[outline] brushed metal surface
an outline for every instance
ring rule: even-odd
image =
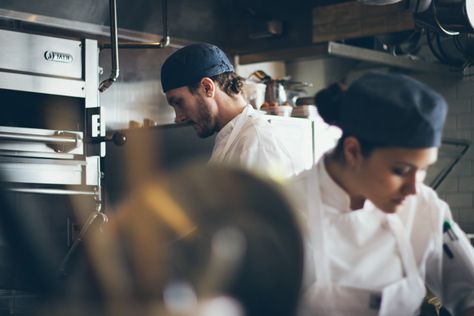
[[[80,185],[82,182],[82,166],[77,164],[69,165],[58,165],[54,160],[50,163],[32,163],[10,162],[0,163],[0,171],[4,176],[4,180],[11,183],[51,184]]]
[[[84,47],[85,57],[86,61],[84,65],[85,95],[85,107],[88,108],[95,107],[99,106],[98,94],[99,76],[99,66],[98,64],[99,54],[97,42],[96,40],[84,39]]]
[[[59,78],[40,76],[20,73],[0,72],[0,88],[2,89],[40,93],[65,96],[78,97],[85,98],[84,86],[85,88],[85,82],[81,80],[74,80]]]
[[[365,61],[416,71],[435,73],[442,75],[459,76],[460,74],[459,70],[453,68],[445,65],[422,61],[423,60],[414,60],[404,57],[398,56],[394,56],[388,53],[344,44],[333,42],[328,42],[328,54],[334,56],[342,57]]]
[[[25,193],[40,194],[64,195],[77,195],[96,196],[97,194],[96,192],[92,191],[66,190],[60,189],[55,189],[41,188],[43,189],[35,188],[9,188],[6,190],[13,192]]]
[[[52,130],[27,128],[0,126],[0,150],[4,151],[4,153],[11,152],[16,152],[16,156],[20,155],[25,152],[28,156],[32,156],[35,152],[37,157],[43,157],[44,153],[54,154],[58,154],[50,147],[46,145],[50,140],[54,140],[56,131]],[[84,153],[84,147],[82,142],[79,142],[77,147],[68,152],[68,154],[83,155]],[[69,133],[76,135],[79,139],[83,138],[83,132],[78,132],[66,131]],[[66,142],[75,142],[75,140],[67,137]]]
[[[0,68],[7,70],[30,73],[77,79],[82,79],[82,45],[80,41],[71,40],[4,30],[0,30],[0,40],[2,44],[0,47]]]

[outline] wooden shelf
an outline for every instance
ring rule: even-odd
[[[328,43],[323,43],[321,44],[314,45],[303,47],[299,47],[282,49],[262,52],[245,54],[238,55],[238,60],[239,64],[247,64],[263,62],[274,61],[283,61],[292,60],[300,58],[308,58],[323,57],[327,55],[328,47]]]
[[[313,35],[312,37],[313,43],[317,43],[377,35],[415,29],[415,22],[412,13],[405,8],[403,4],[399,3],[390,5],[366,5],[359,2],[348,2],[339,4],[313,8]]]

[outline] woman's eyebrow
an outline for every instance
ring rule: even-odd
[[[403,161],[395,161],[392,163],[396,164],[400,164],[405,165],[412,167],[417,167],[417,166],[411,163]]]
[[[408,166],[408,167],[416,169],[425,169],[435,163],[433,162],[431,162],[425,166],[418,166],[414,164],[404,161],[394,161],[393,163],[395,164]]]

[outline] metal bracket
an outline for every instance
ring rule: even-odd
[[[94,141],[96,140],[105,137],[105,125],[103,111],[103,107],[97,107],[93,108],[86,108],[86,114],[87,118],[86,120],[87,124],[86,131],[86,138],[85,142],[86,146],[86,152],[87,156],[105,156],[105,145],[101,145],[100,142]]]

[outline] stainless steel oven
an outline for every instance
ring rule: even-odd
[[[96,40],[60,38],[8,30],[0,30],[0,139],[0,176],[2,180],[3,195],[8,201],[10,215],[17,217],[17,222],[30,229],[23,237],[32,239],[30,244],[44,252],[44,261],[53,276],[56,272],[63,272],[77,244],[88,225],[97,220],[107,221],[102,211],[102,198],[101,189],[102,167],[101,163],[105,154],[105,126],[99,102],[99,80],[98,45]],[[10,262],[5,262],[4,257],[0,261],[0,293],[7,294],[9,289],[18,289],[30,281],[15,277],[15,273],[22,275],[21,271],[9,274]],[[15,245],[3,244],[0,239],[0,247],[11,247]]]
[[[104,155],[103,144],[93,145],[93,138],[104,136],[105,127],[102,121],[98,99],[98,49],[96,40],[85,40],[81,41],[36,35],[4,30],[0,30],[0,57],[0,99],[2,104],[0,122],[0,169],[10,183],[22,183],[24,190],[40,192],[34,189],[31,184],[68,185],[84,186],[85,191],[95,191],[100,185],[100,156]]]

